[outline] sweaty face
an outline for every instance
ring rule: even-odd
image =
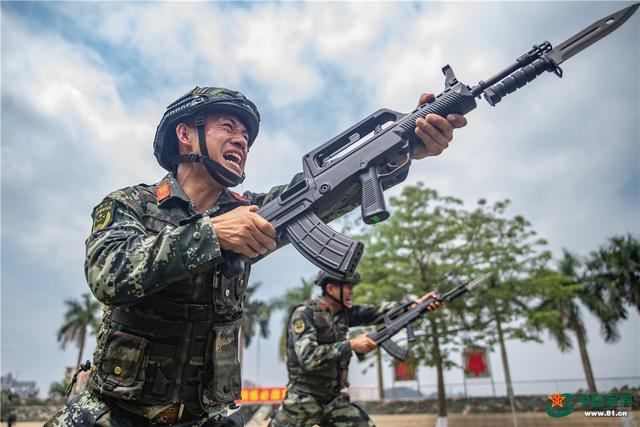
[[[351,308],[353,305],[354,285],[350,283],[346,283],[342,285],[342,302],[347,308]],[[326,288],[328,293],[338,300],[340,300],[340,285],[338,284],[329,283]]]
[[[233,173],[239,176],[243,174],[246,162],[248,151],[248,133],[246,127],[235,115],[226,113],[218,113],[207,116],[205,123],[205,134],[209,156]]]

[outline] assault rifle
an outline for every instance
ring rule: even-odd
[[[431,102],[420,106],[410,113],[405,114],[387,109],[380,109],[329,141],[303,156],[303,179],[260,208],[257,213],[273,224],[277,233],[276,240],[278,248],[290,242],[306,258],[321,269],[339,276],[348,276],[354,273],[363,251],[363,244],[352,240],[328,227],[319,217],[333,207],[343,205],[348,195],[360,192],[362,220],[368,224],[375,224],[390,217],[384,200],[383,191],[405,180],[412,160],[411,154],[412,146],[422,143],[414,133],[416,119],[432,113],[446,117],[450,112],[463,115],[476,108],[476,99],[482,95],[490,105],[495,106],[502,98],[527,84],[542,73],[551,72],[562,78],[561,63],[617,29],[635,12],[640,4],[636,3],[597,21],[554,48],[546,41],[532,48],[504,70],[472,87],[458,81],[451,67],[447,64],[442,70],[445,76],[445,89]],[[232,277],[242,271],[246,257],[233,253],[229,253],[223,270],[226,276]]]
[[[378,330],[368,335],[368,337],[385,350],[390,355],[399,360],[404,361],[408,352],[408,348],[402,348],[390,339],[404,329],[406,329],[408,342],[415,341],[415,335],[413,330],[412,323],[423,316],[427,311],[430,305],[437,302],[449,302],[470,291],[489,278],[494,273],[488,272],[472,281],[461,284],[443,295],[428,299],[423,302],[419,303],[413,308],[410,307],[416,302],[410,301],[401,305],[386,313],[383,319],[384,325]],[[364,354],[356,353],[360,360],[364,359]]]

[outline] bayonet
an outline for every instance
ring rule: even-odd
[[[551,59],[558,65],[575,55],[599,40],[605,37],[617,29],[633,15],[640,5],[640,3],[636,3],[601,19],[596,21],[592,24],[552,49],[547,55]]]

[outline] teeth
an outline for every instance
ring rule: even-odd
[[[224,157],[226,161],[239,165],[240,165],[241,159],[241,158],[238,154],[234,153],[227,153],[222,157]]]

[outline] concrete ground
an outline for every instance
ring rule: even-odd
[[[609,418],[587,418],[581,413],[575,413],[563,418],[553,419],[545,413],[524,413],[518,414],[518,427],[636,427],[640,427],[640,411],[633,411],[633,419]],[[512,417],[510,413],[495,413],[493,414],[449,414],[447,427],[513,427]],[[417,414],[405,414],[401,415],[370,415],[377,427],[435,427],[437,419],[437,415]],[[266,427],[268,422],[247,424],[247,427]]]
[[[563,418],[554,419],[543,413],[523,413],[518,415],[518,427],[633,427],[640,426],[640,411],[634,411],[633,415],[635,422],[630,420],[622,420],[618,418],[587,418],[581,413],[575,413]],[[448,427],[512,427],[511,414],[470,414],[466,415],[452,414],[448,418]],[[402,415],[372,415],[371,417],[377,427],[435,427],[436,415],[412,414]],[[41,427],[43,422],[18,422],[15,427]],[[0,427],[6,427],[7,423],[3,422]],[[267,423],[265,423],[259,427],[266,427]]]
[[[576,413],[566,417],[557,419],[551,418],[545,413],[523,413],[518,415],[518,427],[594,427],[615,427],[628,426],[620,423],[620,418],[587,418],[581,413]],[[448,427],[513,427],[511,414],[470,414],[466,415],[452,414],[448,418]],[[370,416],[377,427],[416,427],[420,426],[429,427],[435,426],[437,417],[433,415],[405,414],[407,415],[376,415]],[[633,413],[636,423],[627,424],[630,427],[635,427],[637,422],[640,418],[640,410]]]

